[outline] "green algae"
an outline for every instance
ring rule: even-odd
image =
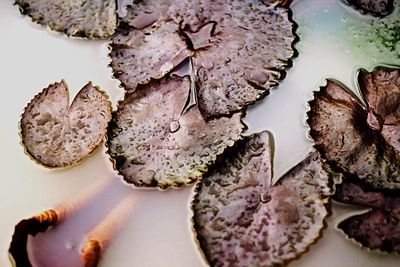
[[[307,9],[299,10],[295,8],[294,19],[298,24],[298,28],[300,39],[309,38],[325,43],[327,42],[349,55],[357,66],[372,66],[377,64],[400,65],[400,2],[396,3],[395,10],[389,15],[383,18],[377,18],[373,16],[360,14],[350,7],[339,1],[334,1],[322,0],[313,6],[307,6]]]

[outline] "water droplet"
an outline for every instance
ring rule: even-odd
[[[173,120],[170,124],[170,132],[173,133],[179,130],[180,126],[179,122],[174,120],[174,122]]]
[[[65,247],[67,250],[72,250],[74,246],[73,245],[71,242],[66,242]]]

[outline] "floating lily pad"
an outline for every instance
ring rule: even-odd
[[[201,116],[199,109],[195,106],[184,112],[187,100],[191,90],[191,82],[189,78],[172,78],[168,76],[158,80],[151,80],[147,85],[139,85],[134,92],[126,93],[124,100],[119,103],[117,111],[113,114],[113,118],[108,130],[108,152],[115,163],[115,167],[128,183],[132,183],[138,186],[157,186],[161,188],[172,186],[176,187],[192,182],[201,176],[215,160],[217,155],[221,154],[226,147],[232,146],[235,141],[241,138],[241,133],[244,127],[241,121],[241,113],[236,113],[231,116],[207,121]]]
[[[343,0],[347,3],[351,5],[362,12],[363,13],[370,13],[376,16],[382,17],[387,15],[391,13],[393,11],[394,7],[394,0]]]
[[[108,123],[111,119],[111,104],[108,100],[108,96],[90,83],[84,86],[79,92],[69,108],[69,97],[68,88],[65,82],[61,82],[52,84],[46,88],[40,93],[34,97],[25,109],[20,123],[21,129],[22,142],[25,147],[27,152],[39,163],[49,167],[65,167],[77,163],[92,152],[103,140],[106,133]]]
[[[332,190],[330,186],[332,182],[330,174],[323,168],[317,152],[313,153],[273,184],[272,179],[272,154],[271,137],[266,131],[238,141],[232,149],[228,149],[210,171],[201,180],[196,188],[196,193],[192,205],[194,212],[194,226],[200,246],[211,266],[273,266],[282,265],[298,257],[308,249],[311,244],[315,242],[324,226],[324,220],[328,213],[325,206],[328,202]]]
[[[46,0],[16,0],[15,3],[20,7],[21,13],[29,16],[36,22],[43,25],[48,26],[53,30],[66,33],[67,35],[91,38],[108,38],[113,34],[117,25],[116,4],[116,0],[80,0],[76,1],[60,0],[54,0],[50,1]]]
[[[359,215],[349,217],[342,222],[338,226],[346,235],[359,243],[363,246],[373,250],[378,250],[391,253],[400,253],[400,191],[388,192],[381,192],[369,189],[366,186],[356,182],[345,182],[337,187],[337,191],[335,195],[335,199],[342,202],[367,208],[371,210]]]
[[[295,55],[293,44],[296,38],[293,32],[294,24],[290,18],[290,11],[281,5],[279,1],[256,1],[252,0],[240,1],[188,1],[183,0],[174,2],[166,1],[143,1],[128,6],[127,15],[123,17],[111,44],[111,65],[114,71],[114,76],[120,80],[127,91],[134,91],[137,85],[148,82],[150,78],[158,78],[162,77],[189,56],[193,56],[198,98],[198,105],[203,116],[207,119],[230,114],[241,109],[265,95],[283,78],[285,69],[291,65],[290,59]]]
[[[326,86],[314,94],[314,99],[310,103],[311,109],[308,115],[308,123],[311,128],[310,134],[316,143],[315,147],[328,162],[334,166],[335,170],[344,174],[344,178],[354,176],[370,185],[376,189],[400,189],[400,162],[399,139],[399,110],[400,104],[399,87],[400,70],[378,67],[370,73],[363,70],[359,72],[358,80],[361,91],[365,98],[366,105],[340,83],[333,81],[328,81]]]
[[[365,100],[368,104],[368,124],[377,131],[381,131],[382,135],[389,144],[394,147],[396,152],[400,153],[400,84],[400,70],[390,70],[382,68],[377,68],[374,72],[370,73],[364,70],[360,70],[358,79],[360,86],[361,92],[364,96]]]
[[[111,66],[114,70],[114,76],[120,80],[125,89],[129,92],[135,91],[137,84],[146,84],[152,79],[159,79],[163,77],[186,58],[191,55],[190,51],[186,49],[186,44],[184,39],[176,33],[179,29],[177,24],[170,22],[154,24],[151,28],[139,29],[134,28],[122,20],[111,45],[112,49],[110,54],[112,58]]]

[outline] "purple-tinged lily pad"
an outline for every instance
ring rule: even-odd
[[[194,226],[201,249],[211,266],[273,266],[282,265],[300,256],[318,239],[324,226],[324,220],[328,213],[326,206],[332,193],[331,185],[332,179],[330,173],[325,170],[321,163],[318,153],[313,153],[273,184],[272,179],[272,154],[271,137],[267,131],[244,138],[245,139],[237,142],[234,147],[227,150],[220,159],[205,176],[201,179],[196,188],[196,193],[192,205],[194,212]]]
[[[366,186],[356,182],[345,182],[338,186],[335,196],[336,200],[341,202],[364,207],[365,208],[370,208],[370,211],[359,215],[349,217],[340,223],[338,226],[346,235],[366,247],[373,250],[378,250],[391,253],[400,253],[400,193],[398,190],[393,192],[384,192],[368,189]]]
[[[152,78],[160,78],[177,66],[187,57],[192,56],[195,70],[199,109],[205,118],[217,117],[238,111],[265,95],[283,78],[285,69],[291,65],[290,59],[295,55],[293,44],[296,38],[293,32],[294,24],[290,18],[290,11],[281,5],[280,1],[260,1],[248,0],[244,3],[240,1],[191,1],[181,0],[176,2],[164,1],[144,1],[128,6],[127,15],[123,17],[111,44],[111,66],[114,71],[114,76],[120,80],[127,91],[134,91],[137,85],[146,83]]]
[[[393,11],[394,7],[394,0],[344,0],[346,3],[354,7],[359,10],[363,13],[370,13],[376,16],[381,17],[385,16],[389,14]]]
[[[341,84],[334,81],[328,81],[326,86],[314,94],[314,99],[310,103],[311,109],[308,114],[308,123],[311,129],[310,134],[316,143],[315,147],[328,162],[334,166],[335,170],[344,174],[344,178],[354,176],[367,183],[376,189],[400,189],[400,153],[399,148],[400,124],[399,115],[400,99],[399,95],[400,87],[399,77],[400,73],[399,69],[393,69],[378,67],[370,73],[363,71],[359,72],[358,80],[361,92],[365,98],[366,105]]]
[[[108,134],[108,152],[114,163],[115,167],[128,183],[132,183],[138,186],[157,186],[161,188],[172,186],[176,187],[190,183],[200,177],[224,150],[240,138],[244,126],[241,122],[241,113],[236,113],[229,117],[224,117],[207,121],[202,117],[198,108],[194,106],[186,110],[187,100],[191,90],[192,83],[188,77],[180,78],[172,78],[168,76],[158,80],[151,80],[147,85],[139,85],[134,92],[126,93],[124,99],[118,105],[118,110],[113,114],[113,118],[110,124]],[[178,70],[176,76],[181,76]]]
[[[20,7],[21,13],[30,16],[36,22],[42,25],[48,26],[53,30],[63,32],[68,35],[82,37],[86,37],[90,39],[102,39],[110,37],[114,32],[117,25],[116,4],[116,0],[76,0],[72,1],[64,0],[16,0],[15,3]]]
[[[106,134],[108,122],[111,120],[111,105],[105,92],[94,86],[89,81],[78,93],[70,106],[67,84],[63,81],[50,85],[32,99],[25,109],[20,122],[22,142],[28,154],[39,163],[48,167],[64,167],[72,165],[80,161],[87,156],[103,141]]]
[[[308,123],[311,129],[310,134],[316,143],[315,147],[333,168],[342,174],[343,183],[337,187],[335,197],[337,201],[371,209],[365,213],[349,217],[339,224],[339,228],[348,236],[369,249],[398,253],[400,249],[400,200],[399,196],[400,184],[400,121],[399,117],[400,103],[400,70],[393,68],[377,67],[371,73],[361,69],[358,75],[359,88],[363,99],[359,99],[341,84],[333,81],[328,81],[326,86],[314,94],[314,99],[310,103],[311,109],[308,114]]]

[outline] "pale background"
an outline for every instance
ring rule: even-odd
[[[0,165],[2,172],[0,190],[0,266],[10,266],[7,253],[14,225],[19,221],[49,208],[70,197],[97,180],[112,177],[118,178],[105,154],[104,146],[80,165],[66,170],[52,171],[42,168],[27,157],[19,143],[18,122],[24,107],[31,98],[50,83],[65,79],[69,86],[72,99],[79,89],[89,80],[108,92],[114,105],[123,95],[119,82],[111,78],[111,69],[107,66],[109,62],[107,41],[91,41],[69,38],[32,23],[30,18],[21,16],[17,8],[6,0],[0,0],[0,89],[3,93],[0,109],[1,118],[0,145],[1,150]],[[374,47],[356,48],[353,32],[348,24],[359,20],[363,21],[360,25],[369,19],[360,18],[357,13],[337,1],[329,0],[299,1],[293,5],[294,17],[299,23],[298,32],[303,40],[295,46],[299,53],[284,82],[265,99],[250,109],[245,120],[250,125],[249,133],[266,129],[271,130],[275,137],[275,179],[302,159],[313,145],[306,135],[305,115],[308,101],[312,98],[312,91],[323,85],[326,77],[336,78],[353,89],[355,88],[354,76],[358,67],[371,68],[377,63],[390,63],[399,62],[400,46],[388,54],[374,54]],[[191,212],[189,207],[193,186],[177,190],[155,191],[131,190],[137,197],[137,203],[128,222],[117,236],[99,266],[198,267],[207,265],[196,247],[191,229]],[[350,210],[336,207],[321,240],[311,247],[311,251],[290,266],[388,266],[399,266],[399,257],[369,253],[346,239],[334,227]]]

